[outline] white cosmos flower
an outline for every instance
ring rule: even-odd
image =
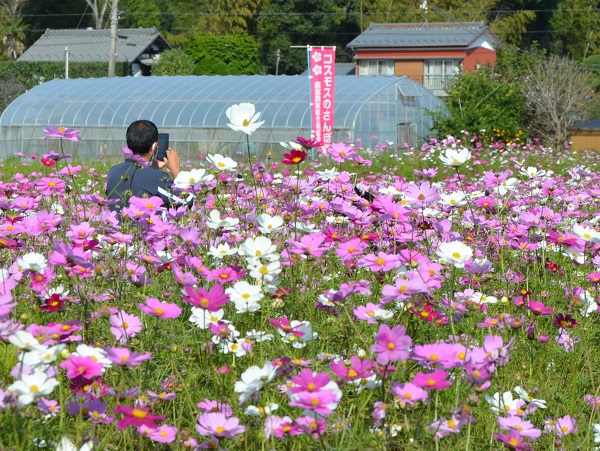
[[[179,189],[186,189],[192,186],[200,185],[204,183],[213,179],[215,177],[211,174],[207,174],[205,169],[199,168],[201,169],[193,169],[189,171],[181,171],[174,180],[174,186]]]
[[[270,361],[266,361],[263,367],[253,366],[250,367],[241,374],[241,381],[236,381],[234,387],[234,391],[240,394],[239,403],[242,404],[247,401],[252,394],[261,390],[263,386],[272,380],[276,375],[276,367],[272,365]]]
[[[284,222],[282,217],[278,215],[272,216],[266,213],[262,213],[256,216],[256,220],[259,226],[260,233],[268,234],[281,231]]]
[[[455,267],[460,268],[464,267],[464,263],[473,256],[473,252],[471,248],[460,241],[453,241],[449,242],[442,242],[436,252],[442,263],[452,263]]]
[[[263,407],[259,407],[251,405],[245,409],[244,414],[250,416],[258,416],[269,415],[273,412],[279,408],[278,404],[274,403],[270,403]]]
[[[221,213],[217,210],[212,210],[209,214],[209,216],[205,217],[207,227],[213,229],[217,229],[221,228],[224,230],[234,230],[239,223],[239,218],[225,218],[221,219]]]
[[[522,167],[521,166],[520,173],[526,176],[531,179],[532,178],[545,176],[546,172],[547,171],[541,170],[533,166],[531,166],[526,168]]]
[[[240,103],[229,107],[226,111],[226,115],[231,123],[226,124],[235,131],[240,131],[248,135],[250,135],[260,127],[265,121],[258,122],[261,113],[256,113],[254,104],[248,103]]]
[[[456,167],[460,166],[470,159],[471,159],[471,154],[469,150],[465,147],[461,147],[457,149],[451,148],[446,149],[444,153],[440,155],[440,159],[444,165],[449,166]]]
[[[219,243],[216,247],[210,245],[209,254],[216,258],[220,259],[224,257],[237,254],[237,248],[231,248],[228,243]]]
[[[29,375],[23,374],[19,380],[7,387],[7,391],[16,393],[20,404],[27,405],[34,401],[36,397],[45,396],[51,394],[55,388],[60,384],[55,378],[50,378],[43,372],[35,372]]]
[[[547,408],[547,401],[539,399],[537,399],[527,393],[522,387],[518,386],[517,385],[514,389],[514,390],[520,398],[528,403],[532,403],[533,404],[537,407],[543,409]]]
[[[583,253],[580,249],[573,247],[569,247],[561,254],[570,257],[573,261],[579,264],[584,264],[586,259],[585,255],[584,251]]]
[[[43,272],[47,266],[47,260],[42,254],[31,252],[17,259],[17,265],[23,270],[29,270],[33,272]]]
[[[449,194],[440,193],[441,200],[440,204],[455,207],[461,206],[466,204],[466,194],[461,191],[457,191]]]
[[[255,340],[258,344],[258,342],[271,341],[274,337],[274,335],[272,334],[267,333],[263,331],[258,331],[254,329],[253,330],[246,332],[246,337]]]
[[[224,315],[224,311],[223,309],[213,312],[203,309],[196,307],[191,307],[192,314],[189,319],[189,321],[196,325],[199,328],[204,330],[209,328],[209,324],[216,324],[221,321]]]
[[[320,180],[327,181],[332,180],[338,177],[341,174],[334,168],[330,169],[327,169],[323,171],[320,171],[317,173]]]
[[[38,340],[31,333],[24,330],[17,330],[12,334],[8,337],[8,341],[12,344],[18,348],[23,349],[29,350],[29,351],[42,348],[42,346]]]
[[[210,161],[217,169],[222,171],[231,170],[237,167],[239,165],[232,158],[220,155],[221,154],[215,154],[213,155],[209,155],[206,157],[208,161]]]
[[[294,150],[302,150],[302,145],[295,141],[291,141],[283,142],[283,141],[279,144],[283,147],[287,149]]]
[[[264,295],[260,286],[252,285],[245,281],[238,281],[233,286],[226,289],[225,293],[229,295],[236,308],[236,313],[244,313],[256,311],[260,309],[260,301],[263,299]]]
[[[481,305],[482,304],[494,304],[498,302],[498,298],[491,296],[487,296],[484,294],[480,292],[475,292],[471,298],[470,300],[474,303]]]
[[[19,360],[31,367],[35,370],[39,369],[44,371],[44,367],[56,361],[61,351],[66,348],[66,344],[60,344],[50,347],[41,345],[37,348],[19,355]]]
[[[501,412],[504,413],[511,411],[516,411],[520,409],[522,405],[522,399],[514,399],[512,392],[508,391],[503,393],[496,392],[493,396],[485,395],[485,399],[490,405],[493,412],[497,415]]]
[[[90,451],[94,449],[94,444],[91,440],[85,443],[81,447],[77,447],[68,437],[64,436],[58,444],[55,451]]]
[[[294,320],[290,322],[291,328],[298,332],[302,332],[302,336],[298,336],[291,332],[287,333],[279,328],[278,332],[285,343],[292,344],[292,347],[299,349],[306,347],[306,342],[309,341],[315,340],[318,338],[318,334],[312,331],[312,326],[310,322],[306,321],[301,322]]]
[[[577,224],[573,226],[573,234],[587,242],[591,242],[598,243],[600,242],[600,232],[597,232],[594,228],[582,226],[582,225]]]
[[[258,262],[251,264],[247,267],[250,277],[259,280],[266,282],[272,282],[281,272],[281,263],[277,261],[263,263]]]
[[[276,247],[268,237],[258,236],[254,238],[251,237],[246,239],[244,243],[239,248],[238,253],[243,256],[252,261],[265,259],[263,260],[272,261],[279,260],[280,255],[275,253]]]

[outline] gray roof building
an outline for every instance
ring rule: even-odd
[[[63,30],[47,29],[40,39],[25,51],[18,61],[27,62],[49,61],[60,62],[65,60],[65,49],[68,48],[69,60],[75,62],[108,62],[110,47],[110,29],[73,29]],[[116,62],[122,62],[141,63],[151,65],[153,56],[172,48],[155,27],[144,29],[118,29],[117,42]]]
[[[479,41],[486,41],[492,44],[499,44],[499,40],[483,22],[460,22],[456,23],[374,23],[346,46],[352,48],[398,48],[447,47],[471,47]]]

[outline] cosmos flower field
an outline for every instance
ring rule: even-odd
[[[417,150],[386,143],[337,143],[325,148],[298,136],[261,161],[241,147],[238,156],[200,155],[176,178],[174,196],[194,195],[194,206],[164,209],[160,198],[132,198],[120,217],[110,210],[104,187],[104,168],[69,158],[69,144],[79,139],[76,130],[48,127],[45,138],[55,139],[56,150],[37,158],[5,161],[0,171],[0,449],[91,449],[370,450],[593,449],[600,443],[600,393],[598,285],[600,281],[600,181],[597,153],[546,147],[534,141],[505,143],[470,134],[429,141]],[[261,124],[254,108],[242,103],[229,115],[232,128],[249,136]]]

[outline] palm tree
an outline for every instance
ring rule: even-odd
[[[25,51],[25,46],[23,42],[25,38],[25,33],[28,27],[21,19],[7,19],[2,28],[2,33],[3,37],[2,41],[4,46],[4,55],[11,60],[16,60]]]

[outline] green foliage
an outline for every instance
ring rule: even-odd
[[[140,27],[145,28],[155,27],[160,28],[162,13],[160,8],[155,0],[122,0],[119,5],[119,8],[125,11],[120,20],[120,26],[126,28],[136,28]]]
[[[152,72],[153,75],[191,75],[194,71],[194,60],[180,49],[174,49],[163,52],[160,56],[159,62],[153,67]]]
[[[455,79],[448,91],[449,95],[444,101],[448,109],[449,115],[439,111],[434,114],[434,122],[433,131],[442,136],[449,134],[455,136],[461,135],[462,131],[478,132],[482,130],[491,131],[495,129],[503,131],[504,137],[513,137],[518,136],[526,116],[526,111],[522,102],[521,87],[520,82],[506,83],[505,79],[491,69],[486,67],[474,73],[467,72]]]
[[[26,91],[44,82],[49,81],[55,78],[64,78],[65,72],[65,67],[63,62],[0,62],[0,111],[4,110],[8,104]],[[70,78],[86,78],[103,77],[107,76],[108,70],[108,63],[69,63],[69,74]],[[129,63],[117,63],[115,70],[117,76],[123,76],[130,75]]]
[[[194,75],[251,75],[259,73],[259,56],[256,44],[250,36],[244,34],[227,36],[217,36],[206,33],[195,38],[186,46],[185,53],[190,56],[194,63]]]

